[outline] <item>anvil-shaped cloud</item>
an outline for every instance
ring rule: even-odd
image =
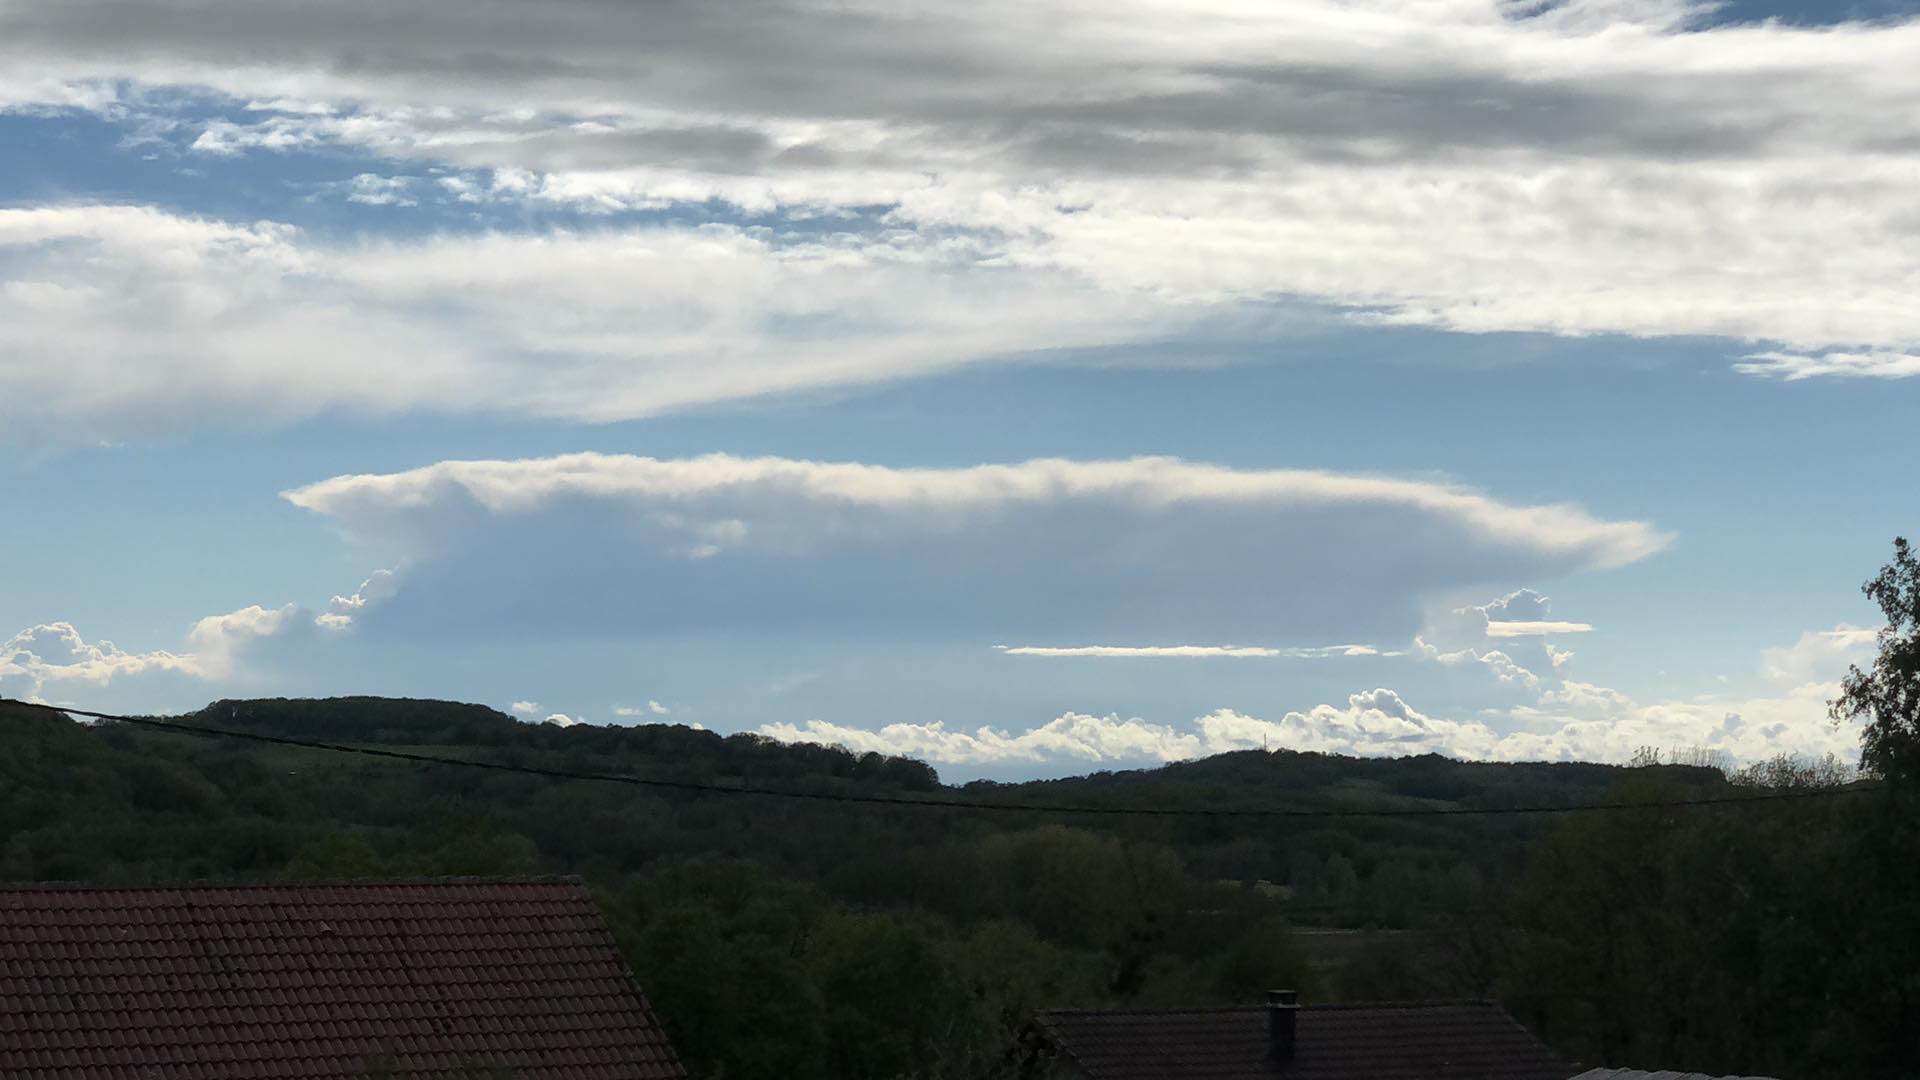
[[[1646,522],[1601,520],[1570,505],[1517,506],[1460,486],[1407,479],[1312,471],[1236,469],[1166,458],[1090,461],[1052,459],[940,469],[713,455],[679,460],[578,454],[516,461],[449,461],[397,474],[341,476],[287,492],[285,498],[406,559],[395,598],[355,617],[362,625],[429,622],[449,632],[507,626],[615,631],[765,631],[823,626],[999,640],[1078,635],[1112,639],[1320,641],[1411,634],[1420,599],[1437,590],[1558,576],[1633,562],[1658,550],[1667,538]]]

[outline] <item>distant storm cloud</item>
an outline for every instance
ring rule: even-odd
[[[1376,631],[1411,632],[1421,595],[1470,583],[1548,577],[1633,563],[1661,549],[1668,537],[1646,522],[1602,520],[1570,505],[1514,505],[1462,486],[1387,477],[1298,470],[1243,470],[1163,458],[1098,461],[1049,460],[940,469],[717,455],[671,460],[619,455],[579,454],[513,461],[451,461],[396,474],[340,476],[285,493],[293,504],[328,518],[354,537],[408,553],[390,601],[355,615],[356,623],[427,620],[446,627],[592,627],[623,632],[794,629],[807,626],[914,627],[918,634],[1011,639],[1163,636],[1244,640],[1332,632],[1364,641]]]

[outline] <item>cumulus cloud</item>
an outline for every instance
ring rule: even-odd
[[[1762,656],[1762,669],[1766,677],[1775,683],[1796,686],[1812,683],[1836,683],[1852,664],[1866,664],[1877,650],[1877,630],[1842,623],[1833,629],[1803,633],[1792,645],[1766,649]]]
[[[995,649],[1007,655],[1060,658],[1180,659],[1238,658],[1312,658],[1378,656],[1380,651],[1369,645],[1347,645],[1300,647],[1227,646],[1182,645],[1164,646],[1078,646],[1064,647],[995,645]]]
[[[929,374],[966,363],[1162,339],[1195,324],[1170,301],[1118,296],[1074,278],[1011,265],[979,267],[967,248],[905,231],[863,240],[819,231],[793,237],[732,225],[452,236],[362,243],[317,240],[279,223],[225,223],[128,205],[0,209],[0,432],[89,439],[209,422],[260,424],[332,412],[386,414],[416,410],[527,414],[581,421],[618,421],[716,401]]]
[[[672,710],[655,700],[649,699],[644,706],[616,706],[613,711],[617,717],[626,718],[644,718],[659,717],[671,715]]]
[[[1418,596],[1465,583],[1557,575],[1630,563],[1658,551],[1667,538],[1645,522],[1599,520],[1570,505],[1521,506],[1451,484],[1311,471],[1240,470],[1163,458],[1104,461],[1041,460],[938,470],[716,455],[681,460],[578,454],[516,461],[450,461],[398,474],[341,476],[285,493],[291,502],[340,524],[350,535],[404,551],[413,562],[382,617],[428,619],[443,627],[512,624],[662,630],[818,625],[836,621],[1008,638],[1113,633],[1260,636],[1331,632],[1361,640],[1388,625],[1405,634]]]
[[[533,34],[515,7],[343,0],[319,15],[297,0],[206,0],[191,20],[161,17],[134,0],[0,6],[0,102],[85,108],[120,86],[190,88],[249,108],[202,124],[190,144],[213,155],[329,146],[454,169],[432,185],[447,198],[538,202],[607,211],[725,203],[757,213],[882,212],[885,226],[985,242],[974,265],[1079,275],[1133,295],[1206,301],[1306,297],[1386,322],[1475,331],[1716,335],[1780,345],[1742,361],[1743,371],[1787,377],[1910,372],[1920,315],[1907,300],[1920,265],[1911,194],[1920,21],[1711,26],[1711,5],[1675,0],[1579,0],[1540,6],[1488,0],[1311,0],[1282,4],[986,0],[977,4],[764,2],[607,5],[596,0],[553,0]]]
[[[537,702],[526,700],[520,700],[512,703],[509,710],[518,715],[530,717],[539,715],[544,711],[542,706]]]
[[[71,623],[57,622],[26,628],[0,645],[0,692],[36,702],[51,684],[82,683],[103,687],[117,678],[152,672],[172,672],[193,675],[201,674],[197,658],[165,651],[129,653],[107,640],[88,642]]]
[[[1450,720],[1417,710],[1393,690],[1375,689],[1351,694],[1344,705],[1324,704],[1268,719],[1232,709],[1219,709],[1185,723],[1163,724],[1137,718],[1068,713],[1035,728],[1017,732],[991,726],[957,729],[940,722],[898,722],[870,730],[820,721],[763,724],[759,733],[784,741],[826,743],[860,751],[907,755],[950,766],[1046,765],[1063,767],[1151,765],[1249,749],[1304,751],[1368,757],[1438,753],[1461,759],[1625,762],[1641,747],[1718,750],[1735,762],[1760,760],[1781,753],[1846,756],[1857,750],[1857,732],[1827,723],[1821,687],[1799,688],[1781,697],[1640,705],[1606,688],[1578,685],[1543,699],[1543,705],[1485,719]]]
[[[418,205],[418,200],[409,192],[417,178],[406,176],[382,176],[371,173],[363,173],[355,176],[348,184],[347,201],[374,206],[411,207]]]
[[[397,580],[393,570],[379,569],[368,577],[352,595],[335,595],[331,600],[326,611],[315,617],[315,624],[327,630],[340,631],[351,627],[355,616],[363,612],[371,605],[377,604],[391,597],[397,589]]]
[[[1414,638],[1414,654],[1447,666],[1482,664],[1502,685],[1536,691],[1544,686],[1540,671],[1555,671],[1566,665],[1573,655],[1542,639],[1551,635],[1590,632],[1591,624],[1551,619],[1551,599],[1531,588],[1521,588],[1481,605],[1469,605],[1430,613],[1421,632]],[[1491,647],[1496,638],[1501,641],[1500,648]]]
[[[256,605],[227,614],[204,617],[195,623],[188,639],[200,676],[212,679],[226,678],[233,674],[237,656],[251,644],[279,634],[297,625],[303,613],[296,605],[289,604],[279,608],[269,609]]]
[[[101,689],[118,680],[165,673],[199,680],[222,680],[232,677],[245,650],[296,625],[301,612],[293,605],[270,610],[256,605],[233,612],[202,618],[188,631],[186,651],[128,652],[107,639],[88,641],[72,623],[58,622],[26,628],[0,644],[0,693],[38,701],[48,691],[78,683]]]

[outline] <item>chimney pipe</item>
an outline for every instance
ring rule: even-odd
[[[1297,992],[1292,990],[1270,990],[1268,994],[1268,1011],[1270,1044],[1269,1057],[1275,1062],[1283,1065],[1293,1060],[1296,1041],[1296,1017],[1299,1009]]]

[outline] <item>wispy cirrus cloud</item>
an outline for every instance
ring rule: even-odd
[[[1057,647],[995,645],[995,649],[1007,655],[1052,658],[1159,659],[1212,659],[1361,657],[1383,655],[1376,648],[1366,645],[1283,647],[1212,645],[1130,646],[1097,645]]]
[[[1541,636],[1590,632],[1594,628],[1589,623],[1554,620],[1501,620],[1489,619],[1486,625],[1486,633],[1488,637],[1503,638]]]
[[[1733,366],[1746,374],[1792,381],[1824,377],[1855,379],[1901,379],[1920,376],[1920,354],[1894,350],[1860,351],[1834,351],[1802,353],[1775,351],[1748,354]]]

